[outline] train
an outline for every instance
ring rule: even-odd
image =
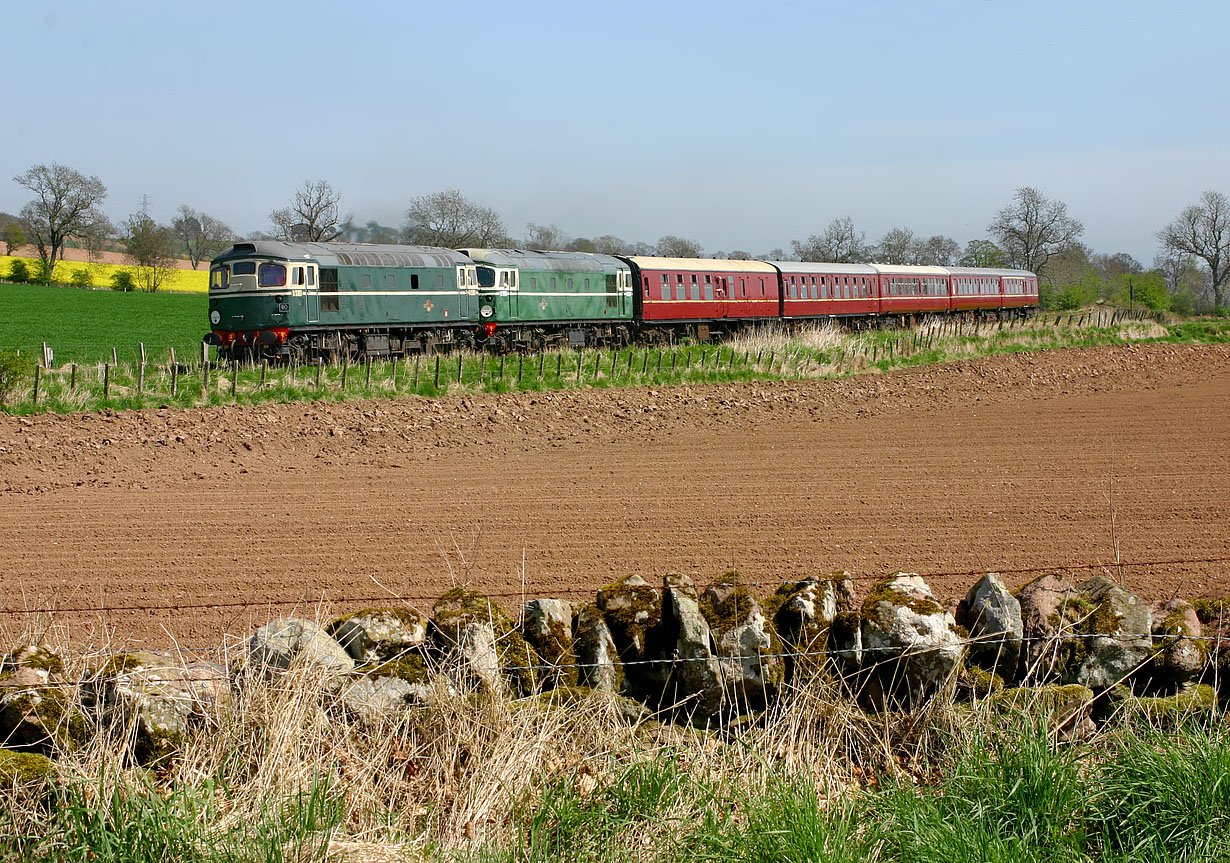
[[[1038,281],[1035,273],[1013,269],[628,256],[576,252],[473,248],[453,249],[406,245],[258,240],[238,242],[210,262],[208,344],[215,345],[220,359],[303,361],[428,353],[462,347],[504,352],[637,344],[674,344],[681,340],[718,341],[747,328],[772,324],[792,328],[823,320],[858,326],[898,325],[930,315],[1027,316],[1038,307]]]

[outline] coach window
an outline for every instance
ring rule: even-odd
[[[584,291],[588,293],[590,290],[590,279],[586,278],[584,281]]]
[[[662,300],[667,300],[671,299],[670,292],[670,278],[669,274],[662,273],[661,277],[660,296]]]
[[[766,297],[766,292],[765,279],[761,278],[760,281],[760,293],[761,297]]]
[[[567,285],[568,293],[574,293],[574,278],[570,277],[567,280]]]
[[[742,298],[746,298],[746,280],[741,278],[740,281],[740,294]]]
[[[370,291],[371,287],[372,287],[371,276],[370,274],[363,274],[363,289]]]
[[[280,264],[272,264],[266,263],[260,265],[258,277],[258,283],[260,287],[286,286],[286,267]]]

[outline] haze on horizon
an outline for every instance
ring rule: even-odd
[[[1019,186],[1033,186],[1066,205],[1086,225],[1082,241],[1099,252],[1127,251],[1147,266],[1160,247],[1154,234],[1207,188],[1230,192],[1230,121],[1222,105],[1227,72],[1219,50],[1230,19],[1230,5],[1209,0],[1176,3],[966,0],[788,3],[596,3],[375,2],[342,7],[325,3],[98,4],[74,0],[46,8],[30,4],[7,12],[6,57],[22,96],[11,103],[4,143],[0,211],[16,213],[31,195],[10,179],[36,163],[60,162],[100,178],[110,190],[103,209],[117,222],[148,202],[150,216],[165,223],[183,203],[220,218],[241,234],[270,229],[269,211],[286,204],[304,180],[327,179],[356,221],[402,225],[409,199],[451,187],[500,213],[514,237],[530,222],[555,224],[574,237],[607,234],[652,243],[666,233],[691,237],[709,251],[741,248],[757,254],[821,232],[832,219],[849,215],[872,243],[895,225],[966,241],[986,237],[986,225]]]

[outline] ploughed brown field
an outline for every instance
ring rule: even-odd
[[[207,646],[284,614],[322,616],[405,601],[429,611],[433,599],[455,583],[498,595],[513,609],[525,595],[591,601],[595,589],[630,571],[655,581],[671,569],[687,572],[701,584],[733,567],[767,593],[783,580],[845,568],[864,580],[899,569],[922,573],[940,595],[962,595],[982,571],[1001,571],[1013,587],[1053,568],[1076,580],[1107,573],[1149,599],[1230,594],[1230,348],[1152,345],[1005,356],[844,380],[522,394],[22,418],[0,417],[0,608],[57,610],[53,620],[95,646]],[[0,624],[7,645],[24,629],[26,616],[3,613]]]

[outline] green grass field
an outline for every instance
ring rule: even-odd
[[[94,363],[109,360],[114,346],[119,360],[133,362],[138,355],[138,343],[144,343],[150,361],[165,362],[170,348],[174,346],[178,357],[199,359],[202,335],[208,330],[206,294],[157,293],[153,294],[86,290],[66,287],[0,284],[0,347],[34,353],[45,340],[53,349],[57,365],[67,362]]]

